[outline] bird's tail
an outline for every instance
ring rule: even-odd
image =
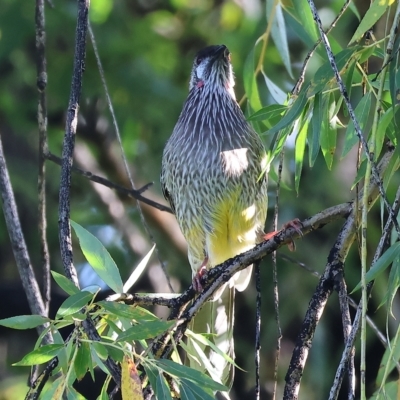
[[[187,343],[188,351],[186,362],[189,366],[203,372],[208,372],[212,379],[225,385],[230,389],[232,385],[234,376],[234,368],[232,364],[234,357],[234,344],[233,337],[234,315],[234,307],[235,287],[230,287],[226,285],[220,296],[213,301],[208,301],[199,312],[191,323],[189,329],[197,334],[202,333],[208,334],[206,339],[214,345],[211,346],[205,342],[198,339],[198,335],[190,336]]]

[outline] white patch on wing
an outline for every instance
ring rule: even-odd
[[[248,167],[247,148],[242,148],[238,149],[235,149],[221,152],[222,163],[224,170],[225,174],[233,176],[240,176]]]

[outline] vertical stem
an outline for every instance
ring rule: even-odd
[[[78,11],[76,33],[74,61],[72,82],[66,121],[66,127],[63,145],[60,183],[59,198],[59,238],[60,242],[61,256],[66,275],[78,288],[79,286],[76,270],[73,263],[73,258],[70,219],[70,197],[71,171],[73,160],[73,155],[78,116],[79,103],[82,85],[82,77],[85,67],[86,37],[88,25],[88,12],[90,0],[78,0]]]

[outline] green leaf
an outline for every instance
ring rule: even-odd
[[[299,186],[304,157],[304,153],[306,144],[307,134],[309,123],[308,117],[304,115],[302,123],[303,125],[300,130],[296,137],[295,152],[295,189],[298,194],[299,191]]]
[[[156,390],[156,384],[158,375],[160,375],[160,373],[158,369],[152,364],[146,360],[143,361],[143,366],[148,377],[150,382],[150,384],[154,391]]]
[[[259,110],[262,106],[260,101],[257,84],[255,76],[254,55],[255,49],[253,47],[248,56],[245,63],[244,68],[244,85],[246,94],[250,104],[252,110]]]
[[[215,399],[214,395],[210,394],[202,388],[206,388],[206,386],[201,386],[187,379],[181,379],[180,382],[181,382],[180,389],[185,388],[185,390],[193,396],[194,395],[196,400],[213,400]],[[191,400],[194,398],[192,397],[187,397],[187,399]]]
[[[57,312],[56,317],[61,318],[75,313],[79,311],[93,298],[93,294],[85,291],[81,291],[66,299],[62,304]]]
[[[308,86],[302,88],[297,98],[289,108],[288,106],[288,110],[281,120],[271,129],[266,132],[266,134],[271,135],[277,132],[286,127],[290,124],[295,121],[296,118],[300,115],[304,108],[307,102],[307,94]]]
[[[156,379],[156,391],[155,389],[156,397],[157,399],[170,400],[172,400],[171,394],[169,389],[162,374],[159,374]]]
[[[393,109],[389,108],[379,119],[376,134],[375,150],[374,159],[378,159],[383,147],[386,137],[389,137],[392,141],[391,133],[394,129],[393,128],[389,129],[389,125],[393,122]]]
[[[371,28],[380,18],[385,12],[390,5],[394,3],[395,0],[374,0],[361,21],[349,43],[350,44],[357,40],[359,40],[365,32]]]
[[[287,71],[292,79],[293,77],[290,59],[287,39],[286,26],[283,14],[282,9],[281,3],[274,0],[266,0],[266,12],[268,23],[271,24],[271,35]],[[273,15],[273,20],[269,17]]]
[[[273,104],[268,106],[264,107],[253,114],[247,119],[250,121],[262,121],[266,124],[269,129],[276,123],[278,122],[282,115],[289,107],[277,104]]]
[[[362,98],[358,104],[354,111],[356,118],[360,126],[361,130],[363,130],[367,123],[370,116],[371,102],[371,92],[367,92]],[[354,122],[350,120],[346,130],[343,149],[342,151],[341,158],[345,157],[353,147],[354,145],[358,143],[359,139],[355,131]],[[363,132],[365,137],[367,137],[366,132]]]
[[[392,308],[393,300],[397,293],[397,291],[400,286],[400,261],[397,257],[393,261],[389,276],[388,283],[388,288],[385,294],[383,299],[378,307],[380,307],[386,303],[388,312],[392,314]]]
[[[396,334],[394,338],[391,342],[389,346],[386,347],[385,352],[383,356],[381,361],[380,366],[376,380],[376,384],[382,388],[385,383],[388,376],[393,370],[396,366],[397,363],[400,358],[400,326],[398,326]]]
[[[327,61],[318,69],[311,81],[309,89],[308,96],[314,95],[326,89],[331,89],[338,86],[332,68],[332,67],[329,61]],[[335,59],[337,67],[341,75],[345,73],[346,69],[350,67],[350,60],[353,60],[356,55],[357,55],[356,51],[359,47],[352,47],[344,50],[335,55]]]
[[[206,375],[198,371],[185,366],[181,365],[169,360],[162,359],[158,361],[157,365],[161,368],[167,373],[174,377],[178,377],[181,379],[186,379],[205,386],[211,390],[227,391],[227,388],[223,385],[214,381]]]
[[[116,293],[123,293],[123,285],[118,268],[108,252],[99,240],[89,232],[78,224],[71,220],[71,226],[74,228],[75,232],[78,237],[82,251],[89,263],[102,280]]]
[[[63,275],[58,273],[54,271],[50,271],[54,279],[60,288],[70,295],[71,295],[75,294],[79,292],[79,288],[74,285],[72,281],[71,281]]]
[[[154,321],[159,319],[149,311],[141,307],[128,305],[121,303],[110,302],[103,300],[96,303],[98,305],[107,310],[110,314],[119,316],[120,317],[129,319],[137,322],[142,321]]]
[[[181,397],[181,400],[197,400],[198,398],[198,397],[194,395],[190,388],[187,384],[185,380],[181,380],[183,381],[180,381],[179,389]],[[210,398],[213,400],[213,397]]]
[[[31,352],[24,356],[22,360],[11,365],[15,366],[29,366],[42,364],[50,360],[55,357],[64,346],[63,344],[48,344],[50,345],[45,345]]]
[[[309,158],[309,164],[311,168],[314,164],[318,155],[320,147],[320,137],[322,125],[323,111],[322,105],[323,105],[322,97],[322,93],[318,92],[314,98],[313,113],[311,123],[309,126],[308,136]]]
[[[262,70],[262,74],[265,80],[266,84],[267,87],[270,93],[273,98],[278,104],[282,104],[286,101],[287,95],[284,91],[280,89],[277,85],[268,78],[266,74]]]
[[[102,343],[97,341],[93,341],[90,345],[99,357],[100,359],[105,360],[108,358],[108,354],[107,347],[102,344]]]
[[[378,389],[370,398],[369,396],[369,400],[388,400],[397,399],[398,397],[398,390],[400,383],[399,379],[385,384],[382,388]]]
[[[321,132],[320,137],[320,141],[321,149],[325,159],[328,169],[331,169],[333,161],[333,157],[335,152],[336,146],[336,129],[335,123],[333,120],[334,116],[330,115],[330,111],[335,108],[334,96],[332,94],[324,101],[323,112],[323,118]]]
[[[74,361],[74,365],[73,365],[75,372],[77,380],[80,381],[85,375],[89,367],[89,360],[91,360],[90,350],[89,345],[89,343],[85,342],[80,342],[78,348],[76,357]]]
[[[391,246],[372,266],[366,274],[365,278],[367,283],[375,279],[392,263],[395,258],[400,257],[400,242],[397,242]],[[359,282],[353,290],[352,293],[361,288],[361,282]]]
[[[166,331],[176,324],[174,320],[170,321],[165,321],[157,320],[155,321],[144,321],[138,324],[133,326],[122,333],[118,336],[117,340],[118,342],[125,341],[132,341],[153,338]]]
[[[0,321],[0,325],[10,328],[22,330],[27,329],[31,329],[44,324],[50,321],[50,319],[46,317],[38,315],[23,315],[2,319]]]
[[[47,388],[40,397],[40,400],[62,400],[64,391],[65,376],[61,376],[53,382],[51,384],[49,388]]]

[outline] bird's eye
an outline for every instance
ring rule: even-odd
[[[196,64],[199,65],[201,63],[203,59],[200,57],[199,56],[196,60]]]

